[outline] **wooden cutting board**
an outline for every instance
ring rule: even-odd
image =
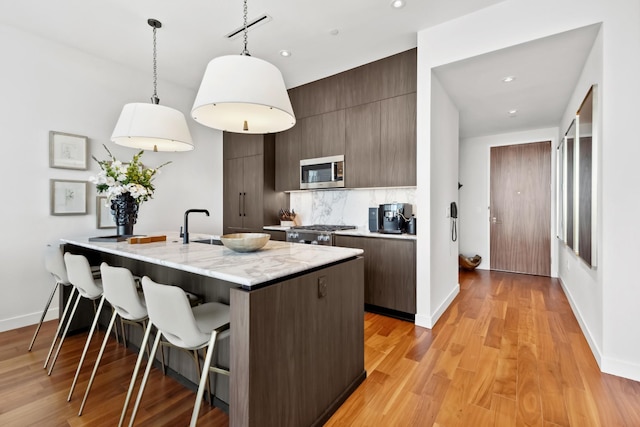
[[[135,237],[131,237],[126,240],[130,244],[137,244],[150,243],[155,242],[166,241],[166,235],[161,235],[157,236],[151,236]]]

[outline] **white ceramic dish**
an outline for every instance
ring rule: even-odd
[[[262,233],[234,233],[220,236],[220,240],[224,246],[237,252],[251,252],[256,251],[264,247],[271,237],[270,234]]]

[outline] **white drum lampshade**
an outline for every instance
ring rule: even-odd
[[[191,136],[183,113],[172,108],[157,104],[149,103],[129,103],[124,106],[110,139],[118,145],[145,150],[162,151],[188,151],[194,148]]]
[[[266,61],[246,55],[229,55],[215,58],[209,62],[195,100],[191,114],[194,120],[209,127],[229,132],[259,134],[273,133],[286,130],[295,125],[296,121],[283,78],[278,68]]]

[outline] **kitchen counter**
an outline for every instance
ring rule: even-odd
[[[362,237],[381,238],[396,239],[417,240],[417,235],[401,234],[389,234],[385,233],[371,232],[367,229],[363,228],[358,228],[356,229],[335,231],[332,233],[336,235],[355,236]],[[272,226],[264,226],[263,230],[282,231],[287,231],[292,227],[286,226],[270,225]]]
[[[245,253],[234,252],[226,247],[194,242],[195,240],[217,238],[217,236],[190,233],[190,243],[185,245],[177,233],[153,233],[149,235],[166,235],[168,240],[161,242],[138,244],[130,244],[126,242],[89,242],[88,238],[70,239],[61,239],[63,242],[86,248],[160,265],[238,284],[244,289],[249,290],[288,276],[358,256],[363,250],[326,246],[306,245],[284,242],[270,241],[261,249],[255,252]]]
[[[417,240],[417,235],[401,234],[390,234],[374,232],[371,232],[367,229],[358,229],[344,230],[334,232],[334,234],[339,235],[349,236],[366,237],[376,238],[397,239],[413,240]]]
[[[159,233],[151,235],[167,235],[167,241],[141,244],[129,244],[125,242],[90,242],[87,237],[62,239],[65,251],[84,254],[94,266],[102,262],[129,268],[135,275],[145,275],[161,283],[174,284],[203,297],[204,302],[217,301],[230,305],[230,335],[215,348],[222,366],[229,366],[230,377],[217,376],[214,403],[223,408],[227,405],[230,427],[297,426],[323,425],[342,403],[366,378],[364,366],[364,261],[361,249],[320,246],[271,241],[261,250],[249,253],[236,253],[227,248],[193,241],[215,237],[190,232],[190,243],[185,245],[176,233]],[[172,372],[195,385],[198,381],[191,357],[186,353],[169,348],[168,366]],[[142,336],[130,334],[128,341],[138,347]]]

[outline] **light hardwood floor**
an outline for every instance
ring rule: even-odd
[[[365,317],[365,363],[368,377],[325,425],[330,426],[544,426],[640,426],[640,383],[600,373],[557,280],[542,277],[482,271],[460,273],[461,292],[432,330],[417,327],[410,323],[368,313]],[[26,351],[34,327],[0,333],[0,426],[114,426],[117,422],[136,355],[112,342],[107,349],[83,416],[76,415],[89,375],[89,367],[82,374],[73,400],[68,404],[66,397],[85,338],[81,335],[68,338],[51,378],[47,376],[42,366],[56,322],[47,322],[43,328],[32,352]],[[154,369],[136,422],[136,426],[187,425],[195,394]],[[199,425],[228,426],[228,417],[223,412],[203,404]],[[99,339],[95,343],[88,357],[87,367],[96,359]]]

